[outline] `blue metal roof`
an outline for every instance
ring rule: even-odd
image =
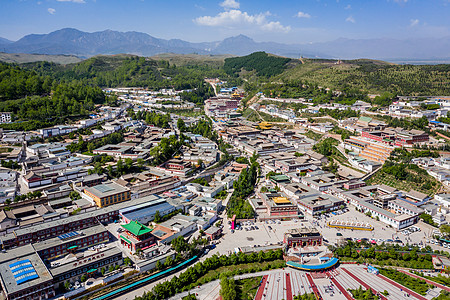
[[[321,264],[316,265],[312,265],[298,264],[300,263],[290,261],[286,263],[288,266],[299,269],[304,270],[311,271],[318,270],[327,269],[337,264],[338,263],[338,259],[333,257],[328,262]]]
[[[39,278],[39,276],[31,263],[30,259],[26,259],[10,264],[9,267],[18,285],[33,279]]]
[[[162,214],[164,214],[164,212],[175,208],[170,204],[166,202],[163,202],[158,204],[139,209],[133,211],[122,213],[123,216],[129,220],[139,220],[139,219],[144,217],[153,215],[158,211]]]

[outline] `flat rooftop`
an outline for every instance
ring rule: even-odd
[[[113,182],[105,182],[105,183],[84,189],[88,192],[94,195],[99,198],[103,198],[107,197],[128,191],[129,191],[129,189],[122,186]]]
[[[53,238],[33,244],[34,249],[38,252],[46,249],[53,248],[53,247],[61,245],[91,236],[98,233],[105,232],[107,231],[105,227],[101,224],[95,226],[84,229],[80,231],[77,231],[75,235],[74,234],[72,238],[69,238],[71,237],[65,238],[66,236],[57,237]]]
[[[68,271],[75,267],[79,268],[80,267],[85,266],[100,260],[123,252],[119,248],[115,247],[110,247],[105,250],[100,252],[96,252],[95,254],[81,257],[76,260],[70,261],[65,264],[62,264],[54,268],[50,269],[51,274],[55,277]]]
[[[25,246],[16,248],[10,250],[5,253],[0,253],[0,270],[1,268],[0,276],[3,288],[7,294],[13,293],[53,280],[52,276],[43,262],[30,244]]]

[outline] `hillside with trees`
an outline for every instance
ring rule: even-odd
[[[275,78],[286,82],[293,80],[303,80],[310,84],[341,91],[345,88],[353,88],[362,91],[367,91],[373,94],[381,94],[387,92],[399,95],[409,95],[413,96],[430,95],[450,95],[449,79],[450,77],[450,65],[445,64],[439,65],[396,65],[373,60],[360,60],[338,61],[324,60],[320,61],[316,60],[302,59],[305,63],[286,70],[280,75]]]
[[[226,58],[223,68],[227,74],[236,76],[243,68],[247,71],[255,71],[257,76],[268,77],[280,74],[287,66],[287,65],[291,60],[290,58],[286,58],[270,55],[264,52],[255,52],[249,55],[240,57]]]

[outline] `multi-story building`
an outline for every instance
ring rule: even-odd
[[[148,247],[149,247],[155,243],[155,238],[152,233],[153,229],[150,228],[137,221],[132,221],[124,225],[121,225],[125,231],[119,235],[120,243],[128,248],[132,251],[136,251],[139,249],[143,250]]]
[[[50,260],[77,251],[85,249],[93,245],[109,242],[109,233],[103,225],[99,224],[82,230],[69,232],[58,236],[59,237],[52,238],[33,244],[34,248],[41,258]]]
[[[0,282],[5,298],[9,300],[48,299],[53,298],[55,294],[53,283],[53,277],[42,260],[30,244],[26,246],[0,253]]]
[[[83,197],[90,201],[94,203],[99,207],[104,207],[126,201],[130,200],[130,191],[129,189],[118,184],[110,181],[111,182],[106,182],[102,184],[91,187],[85,188],[84,191]]]

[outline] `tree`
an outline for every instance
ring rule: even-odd
[[[125,161],[125,165],[127,170],[131,170],[131,169],[133,166],[133,160],[130,158],[126,158]]]
[[[138,158],[137,161],[137,165],[141,170],[143,167],[145,162],[142,158]]]
[[[163,264],[167,267],[168,267],[172,266],[173,262],[174,262],[172,258],[172,256],[168,256],[166,259],[165,263]]]
[[[155,212],[154,221],[157,223],[161,222],[161,216],[159,210],[158,210]]]
[[[65,281],[64,284],[64,286],[65,290],[69,291],[70,289],[70,282],[69,281]]]
[[[81,199],[81,197],[79,193],[75,191],[71,191],[69,195],[69,196],[72,201],[76,200]]]
[[[103,266],[101,269],[101,272],[102,276],[105,274],[106,270]]]
[[[132,262],[130,258],[126,257],[125,259],[124,257],[124,264],[127,266],[131,265]]]
[[[158,260],[155,267],[156,267],[157,270],[162,270],[163,266],[163,263],[162,265],[161,261]]]
[[[294,155],[297,157],[300,157],[306,155],[303,153],[297,152],[296,151]]]
[[[223,300],[232,300],[236,299],[237,295],[236,290],[236,284],[234,279],[232,278],[228,278],[225,274],[221,274],[220,277],[220,287],[221,285],[220,295],[222,296]]]
[[[178,128],[180,132],[185,132],[186,130],[186,126],[184,120],[182,118],[178,118],[177,123],[177,128]]]
[[[447,236],[450,235],[450,225],[441,225],[440,228],[439,227],[441,233]]]
[[[88,279],[87,278],[85,274],[83,274],[80,279],[82,281],[80,282],[84,282]]]
[[[119,175],[121,175],[124,169],[124,167],[123,162],[121,158],[120,157],[116,164],[116,169]]]
[[[112,265],[110,265],[108,271],[110,272],[114,271],[114,266]]]

